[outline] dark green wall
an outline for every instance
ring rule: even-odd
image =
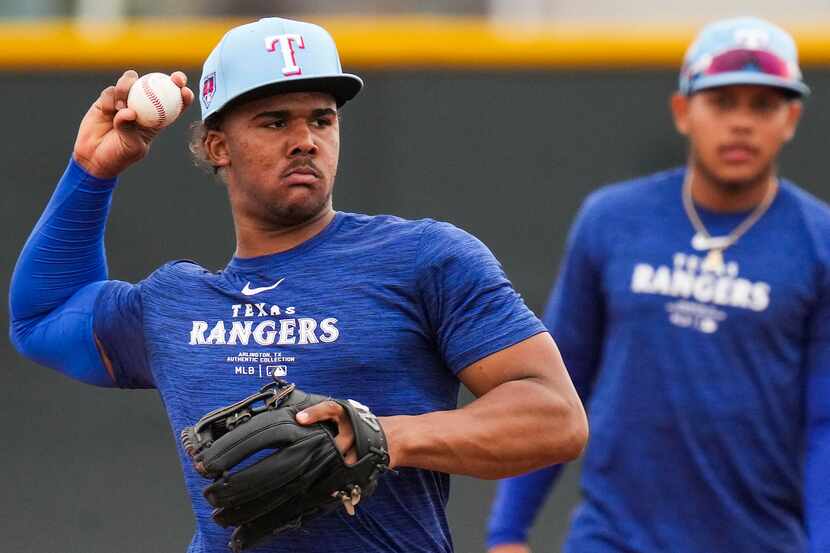
[[[584,195],[601,184],[682,163],[685,145],[674,133],[666,102],[675,83],[672,71],[475,73],[427,72],[360,72],[366,81],[365,91],[344,110],[341,167],[334,198],[337,209],[449,220],[475,234],[493,249],[517,288],[537,312],[541,309],[555,273],[568,225]],[[20,358],[6,340],[0,341],[3,369],[0,373],[0,414],[7,430],[0,466],[7,485],[0,497],[0,517],[4,528],[0,550],[26,553],[184,551],[193,527],[174,451],[174,442],[160,403],[153,392],[101,390],[82,385]],[[233,251],[233,236],[223,188],[190,164],[185,145],[187,121],[181,121],[158,138],[148,158],[123,176],[106,237],[112,278],[137,281],[165,260],[187,256],[215,269],[223,266]],[[47,200],[69,156],[78,122],[99,91],[115,79],[115,73],[0,75],[2,95],[2,215],[0,285],[5,298],[14,259]],[[812,71],[806,76],[814,88],[798,138],[785,152],[782,172],[822,197],[830,199],[830,185],[825,180],[830,71]],[[449,507],[458,553],[482,552],[484,524],[493,484],[457,477]],[[549,503],[533,538],[537,553],[557,551],[576,494],[575,471],[571,470]],[[194,107],[184,119],[198,117]]]

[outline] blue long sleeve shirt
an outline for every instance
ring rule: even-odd
[[[720,272],[702,270],[703,253],[690,245],[694,232],[681,203],[682,169],[600,189],[585,202],[571,231],[563,264],[543,319],[556,340],[576,386],[589,411],[591,438],[585,455],[581,483],[583,498],[575,513],[564,551],[571,553],[764,553],[825,553],[830,551],[830,208],[785,180],[768,212],[737,243],[725,251],[725,265]],[[489,544],[527,541],[527,532],[560,468],[555,467],[501,482],[490,522]],[[711,235],[727,235],[748,213],[718,214],[697,208]]]

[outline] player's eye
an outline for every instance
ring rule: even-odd
[[[313,125],[319,128],[329,127],[333,124],[331,118],[325,117],[320,117],[322,118],[317,118],[313,120]]]
[[[266,125],[266,127],[281,128],[285,128],[287,125],[287,121],[283,119],[277,119],[269,121]]]
[[[736,102],[734,98],[730,95],[724,94],[715,94],[712,98],[712,103],[715,108],[722,111],[732,109],[736,106]]]
[[[754,99],[751,105],[753,111],[764,114],[773,112],[778,108],[779,103],[776,99],[765,96],[761,96]]]

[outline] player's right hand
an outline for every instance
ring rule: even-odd
[[[527,545],[523,544],[503,544],[492,547],[488,551],[488,553],[531,553],[531,551]]]
[[[132,164],[140,160],[148,153],[152,139],[158,134],[158,129],[147,129],[137,125],[135,111],[127,107],[127,99],[130,88],[138,78],[138,74],[133,70],[128,70],[120,77],[115,85],[107,87],[89,109],[81,122],[73,153],[74,159],[89,173],[98,178],[114,178]],[[193,102],[194,96],[192,91],[186,86],[187,78],[183,72],[177,71],[171,75],[172,80],[181,88],[183,105],[183,111]]]

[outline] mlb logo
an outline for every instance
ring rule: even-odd
[[[203,103],[204,107],[207,108],[214,96],[215,92],[215,73],[211,73],[211,74],[205,77],[202,84],[201,96]]]

